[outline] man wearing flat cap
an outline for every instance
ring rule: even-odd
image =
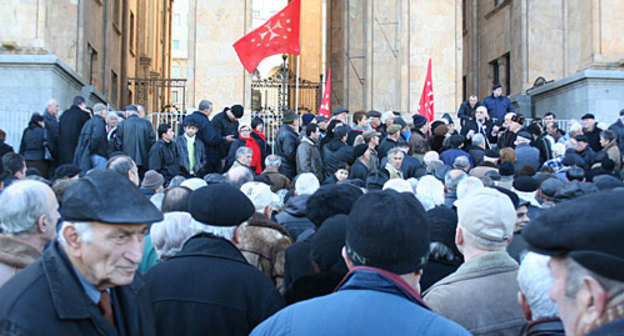
[[[191,230],[196,234],[188,240],[178,254],[155,266],[146,273],[146,284],[145,289],[149,294],[156,321],[157,335],[247,335],[259,323],[284,306],[283,299],[268,277],[249,263],[237,247],[237,228],[250,219],[256,210],[249,198],[235,187],[227,184],[214,184],[197,189],[191,194],[188,204],[192,217]]]
[[[506,114],[510,112],[515,112],[512,106],[511,102],[508,97],[502,95],[503,91],[502,86],[497,83],[492,86],[492,94],[483,100],[483,104],[487,109],[491,118],[495,121],[498,120],[502,121]]]
[[[118,124],[114,147],[115,150],[120,151],[132,158],[137,166],[141,179],[149,168],[149,155],[151,147],[156,141],[153,128],[151,122],[138,117],[138,111],[135,105],[131,105],[126,108],[126,114],[127,118]]]
[[[421,300],[419,283],[429,247],[429,223],[424,208],[413,196],[391,190],[369,192],[357,200],[347,218],[345,245],[342,249],[342,257],[350,270],[334,293],[295,304],[279,312],[257,327],[250,335],[470,335],[465,329],[455,323],[432,312]]]
[[[456,231],[455,242],[465,261],[455,272],[437,282],[424,293],[425,302],[436,312],[458,323],[475,335],[518,335],[526,322],[521,309],[517,304],[517,293],[519,289],[517,279],[518,264],[505,250],[512,239],[517,216],[512,202],[508,196],[492,188],[485,188],[467,197],[455,202],[458,216],[458,226]]]
[[[524,236],[533,251],[550,256],[549,266],[554,279],[553,285],[550,291],[550,296],[557,304],[566,334],[570,336],[591,335],[622,335],[624,331],[624,250],[621,245],[624,235],[624,215],[622,208],[623,190],[611,190],[586,195],[560,204],[546,212],[524,230]]]
[[[145,232],[149,223],[162,220],[163,216],[130,181],[111,171],[97,170],[74,182],[64,194],[61,211],[66,218],[56,240],[48,247],[41,258],[16,275],[0,289],[0,335],[155,335],[154,322],[148,298],[138,291],[144,284],[140,276],[135,274],[143,253]]]
[[[332,112],[333,119],[337,119],[341,121],[344,125],[348,125],[347,117],[349,114],[349,110],[345,108],[336,108],[338,109],[334,109],[333,114]]]
[[[278,132],[275,141],[275,153],[282,158],[282,163],[279,168],[279,172],[287,177],[291,180],[293,180],[297,172],[296,159],[297,149],[300,143],[299,132],[299,116],[295,111],[288,109],[283,111],[283,123]]]
[[[595,152],[599,152],[602,148],[600,141],[600,135],[603,130],[597,127],[595,117],[592,113],[585,113],[581,118],[583,126],[583,134],[587,137],[589,145]]]

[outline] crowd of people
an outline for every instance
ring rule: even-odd
[[[333,110],[331,118],[283,110],[281,127],[274,137],[264,134],[264,121],[258,117],[243,123],[244,107],[236,104],[213,116],[213,104],[205,99],[181,123],[177,138],[171,124],[151,125],[142,106],[130,105],[121,113],[109,111],[102,103],[89,108],[81,96],[58,119],[59,103],[50,99],[43,115],[34,114],[23,134],[18,154],[4,142],[5,132],[0,133],[0,335],[403,335],[621,335],[624,328],[624,231],[622,157],[624,146],[624,109],[613,125],[600,125],[589,112],[562,130],[553,112],[529,121],[514,110],[498,84],[481,104],[475,95],[462,104],[455,119],[449,114],[431,122],[417,113],[409,118],[395,112]]]

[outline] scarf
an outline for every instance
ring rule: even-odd
[[[245,147],[251,148],[252,152],[252,159],[250,165],[250,166],[255,168],[255,171],[258,175],[262,173],[261,159],[261,153],[260,148],[257,142],[250,136],[250,137],[242,139],[245,141]]]

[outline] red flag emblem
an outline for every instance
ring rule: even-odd
[[[323,96],[319,110],[319,111],[318,115],[328,117],[326,118],[330,119],[331,101],[331,69],[329,69],[326,84],[323,92]]]
[[[422,94],[421,97],[418,110],[419,114],[427,118],[428,122],[433,121],[434,117],[434,94],[432,84],[432,72],[431,59],[429,59],[427,72]]]
[[[300,53],[300,0],[293,0],[281,11],[277,13],[261,26],[244,36],[235,43],[234,47],[245,69],[251,74],[262,60],[269,56],[277,54],[285,53],[297,55]]]

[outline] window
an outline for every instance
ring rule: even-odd
[[[177,104],[178,102],[179,96],[179,92],[177,91],[172,91],[172,103]]]
[[[88,44],[88,48],[89,62],[88,66],[89,81],[89,85],[96,86],[97,88],[97,72],[99,67],[98,66],[98,54],[97,52],[89,42]]]
[[[510,95],[511,91],[510,80],[511,76],[510,71],[511,68],[510,63],[510,55],[508,52],[507,54],[503,56],[505,68],[505,75],[504,86],[505,84],[506,95]]]
[[[173,67],[172,65],[171,76],[173,78],[179,78],[180,76],[180,67],[176,65],[174,65]]]
[[[134,49],[135,29],[135,17],[132,11],[130,12],[129,39],[129,48],[132,53],[134,53]]]
[[[467,22],[466,24],[467,16],[467,2],[466,0],[462,0],[462,27],[463,31],[466,31],[467,29]]]
[[[467,77],[463,75],[462,80],[463,101],[466,101],[467,99]]]
[[[181,19],[180,14],[174,14],[173,21],[175,26],[180,26],[180,21]]]
[[[493,60],[495,61],[490,62],[490,65],[492,73],[492,82],[493,84],[500,83],[500,77],[499,68],[498,59]]]
[[[115,72],[111,70],[111,84],[110,88],[111,92],[110,93],[110,97],[111,101],[115,104],[117,104],[118,94],[118,76]]]
[[[120,27],[120,1],[122,0],[113,0],[113,14],[112,16],[113,22],[116,27]]]
[[[177,40],[173,40],[173,49],[175,50],[179,50],[180,48],[179,44],[180,44],[179,42],[181,41]]]

